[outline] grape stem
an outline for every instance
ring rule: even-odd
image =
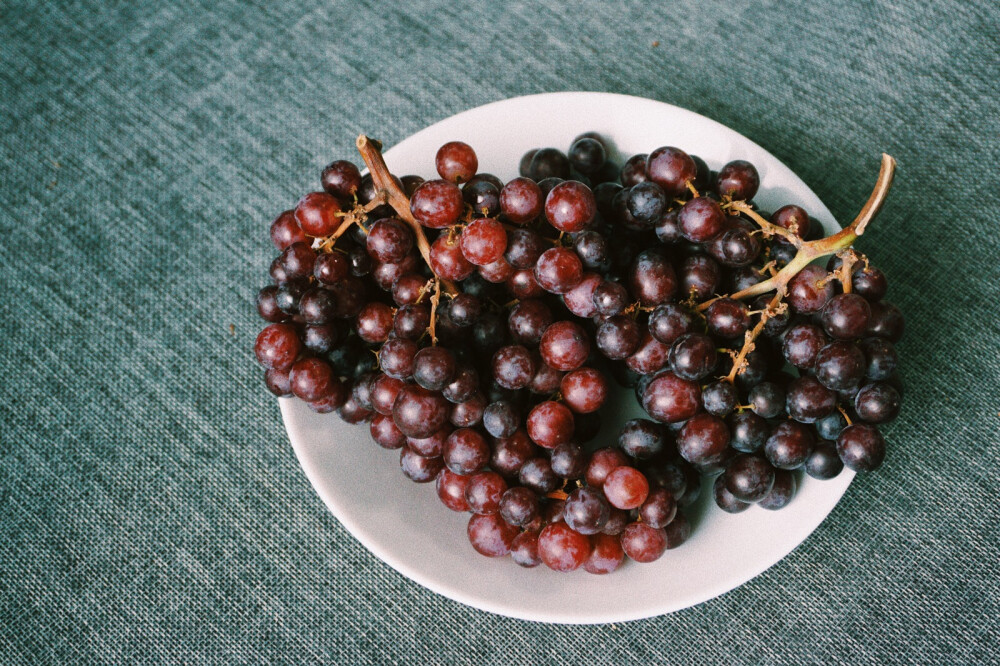
[[[802,239],[795,233],[778,225],[772,223],[761,216],[748,204],[744,201],[734,200],[723,206],[729,210],[735,210],[744,214],[749,217],[760,226],[762,232],[765,236],[776,235],[782,236],[797,248],[801,248],[803,244]]]
[[[330,235],[322,239],[318,247],[321,251],[326,252],[332,251],[338,238],[344,234],[351,226],[360,222],[366,218],[367,214],[379,206],[386,203],[386,198],[383,192],[378,192],[371,202],[362,207],[357,205],[354,208],[343,215],[343,220],[336,230]]]
[[[416,239],[418,248],[427,266],[431,268],[430,255],[430,247],[422,226],[417,221],[411,211],[409,199],[396,183],[388,169],[381,152],[381,144],[361,133],[356,140],[356,146],[370,173],[377,192],[385,197],[385,201],[395,210],[398,217],[410,227]],[[434,274],[447,293],[454,295],[459,294],[458,290],[451,281],[442,279]]]
[[[865,231],[868,225],[880,210],[893,183],[896,161],[887,154],[883,153],[879,175],[874,188],[865,205],[851,224],[832,236],[814,241],[802,243],[793,259],[775,275],[768,279],[732,294],[730,298],[741,300],[775,291],[782,296],[789,281],[807,265],[817,258],[830,255],[850,247]],[[700,304],[696,310],[703,311],[711,305],[714,299]]]

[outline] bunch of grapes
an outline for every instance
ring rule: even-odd
[[[466,143],[450,142],[436,152],[437,179],[390,175],[376,143],[362,135],[357,145],[371,173],[364,175],[349,161],[335,161],[322,172],[323,191],[308,194],[271,224],[271,238],[280,254],[269,267],[273,284],[260,289],[256,307],[268,324],[257,338],[255,352],[273,394],[298,397],[318,412],[336,412],[350,424],[366,422],[377,446],[399,450],[402,473],[416,483],[434,482],[441,502],[452,511],[469,512],[468,539],[477,551],[489,557],[511,556],[521,566],[609,573],[628,559],[650,563],[689,538],[691,527],[683,512],[696,501],[708,474],[717,506],[734,514],[756,504],[773,511],[789,504],[796,491],[798,469],[818,480],[836,477],[844,467],[870,472],[882,463],[886,445],[877,427],[898,415],[901,393],[894,346],[904,332],[901,312],[885,300],[886,276],[850,247],[878,210],[891,182],[894,162],[886,155],[876,190],[855,223],[828,239],[808,212],[793,204],[765,213],[752,202],[760,183],[754,165],[738,159],[713,172],[702,159],[668,146],[614,164],[604,138],[589,132],[575,139],[567,154],[553,147],[530,151],[521,159],[520,176],[506,183],[478,169],[477,155]],[[595,441],[612,382],[631,389],[649,417],[623,423],[617,441]],[[830,256],[825,269],[813,260]]]

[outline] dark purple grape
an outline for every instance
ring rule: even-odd
[[[274,245],[279,251],[283,250],[294,243],[306,241],[306,237],[295,218],[293,210],[286,210],[280,214],[272,223],[270,227],[270,237]]]
[[[619,433],[618,444],[623,451],[630,456],[637,459],[648,459],[653,458],[663,452],[666,446],[666,437],[663,427],[652,421],[645,419],[632,419],[625,423]]]
[[[837,453],[846,466],[855,471],[867,472],[877,469],[882,463],[885,457],[886,451],[885,441],[875,426],[863,424],[854,424],[844,429],[840,434],[837,440]]]
[[[653,379],[646,387],[642,397],[642,405],[646,412],[654,419],[662,423],[677,423],[694,417],[700,407],[700,388],[695,382],[686,380],[670,372],[664,372]]]
[[[537,517],[540,513],[540,504],[537,494],[528,488],[522,487],[516,487],[507,489],[500,500],[499,511],[504,520],[513,525],[525,526]]]
[[[579,258],[573,250],[565,247],[555,247],[547,250],[539,257],[534,269],[534,276],[539,286],[552,293],[564,294],[578,285],[583,278],[583,266]]]
[[[738,451],[747,452],[754,452],[759,450],[766,442],[769,435],[769,429],[765,420],[751,411],[742,411],[731,414],[726,421],[732,435],[730,443],[732,447]]]
[[[880,270],[874,267],[863,268],[853,271],[852,278],[852,287],[854,292],[862,296],[870,302],[876,302],[881,300],[885,296],[888,286],[888,282],[884,273]]]
[[[537,182],[552,177],[564,179],[570,178],[570,162],[566,155],[556,148],[543,148],[536,151],[531,160],[528,172],[529,177]]]
[[[696,328],[696,319],[690,310],[678,305],[668,303],[655,308],[650,315],[648,323],[648,328],[651,335],[663,344],[671,345],[684,334],[693,332]]]
[[[597,312],[604,317],[612,317],[620,314],[629,304],[629,295],[627,289],[619,282],[601,281],[594,290],[592,300]]]
[[[560,321],[552,324],[546,329],[541,338],[539,345],[539,351],[543,361],[553,368],[563,371],[572,371],[581,366],[587,359],[590,349],[589,339],[584,329],[578,324],[568,321]]]
[[[795,469],[803,465],[811,453],[815,443],[814,436],[808,427],[797,422],[791,421],[784,421],[777,426],[765,443],[764,450],[768,460],[771,464],[780,469]]]
[[[678,213],[678,227],[684,238],[695,243],[705,243],[718,236],[726,229],[727,223],[726,216],[719,204],[707,197],[696,197],[685,203]]]
[[[631,291],[643,306],[654,306],[666,303],[677,293],[678,283],[677,276],[671,263],[656,249],[644,250],[636,257],[629,270],[629,280]]]
[[[638,324],[628,316],[621,315],[612,317],[601,323],[595,335],[595,343],[599,350],[608,358],[614,360],[620,360],[628,357],[636,351],[640,344],[641,334]]]
[[[800,369],[809,369],[813,367],[819,351],[828,344],[829,340],[819,327],[811,324],[796,324],[788,329],[784,336],[782,344],[782,353],[788,362]]]
[[[719,417],[704,413],[693,415],[685,424],[676,438],[678,451],[683,458],[693,464],[711,464],[720,460],[730,442],[730,432],[725,422]]]
[[[568,153],[568,158],[571,166],[581,173],[586,174],[592,174],[598,171],[605,162],[607,157],[604,145],[599,141],[590,137],[581,137],[574,141]]]
[[[446,180],[430,180],[420,185],[415,191],[410,199],[411,212],[420,224],[431,229],[444,229],[457,223],[464,209],[464,201],[461,190],[453,183]]]
[[[648,179],[659,185],[669,196],[677,197],[687,193],[687,184],[694,181],[697,175],[697,166],[688,154],[679,148],[669,147],[661,147],[651,152],[646,161],[646,174]]]
[[[805,466],[806,473],[811,477],[822,480],[832,479],[839,475],[844,466],[838,454],[835,442],[823,439],[817,442],[812,452],[806,461]]]
[[[820,311],[835,294],[834,282],[828,279],[829,275],[821,266],[807,265],[789,281],[787,299],[789,304],[799,312],[808,314]]]
[[[862,340],[858,345],[864,354],[867,361],[866,378],[874,380],[884,380],[890,377],[896,369],[898,362],[897,354],[892,343],[882,338],[873,337]]]
[[[721,298],[712,302],[705,314],[709,332],[713,335],[724,338],[741,338],[750,327],[751,322],[748,308],[743,302],[729,298]]]
[[[557,230],[568,233],[583,231],[592,221],[596,213],[596,201],[592,191],[585,185],[576,181],[566,181],[555,186],[546,197],[544,209],[546,218],[551,225]]]
[[[686,380],[697,381],[708,376],[716,366],[718,359],[715,343],[707,336],[697,333],[690,333],[682,336],[676,340],[670,348],[669,359],[671,368],[676,375]]]
[[[588,535],[598,533],[603,527],[610,516],[610,507],[600,490],[588,487],[577,488],[577,489],[570,493],[563,508],[563,517],[567,525],[581,534]]]
[[[874,424],[880,424],[888,422],[896,418],[900,409],[901,399],[899,394],[894,387],[884,382],[876,382],[863,386],[854,399],[854,407],[861,420]]]
[[[493,355],[492,364],[494,377],[498,384],[509,389],[519,389],[527,387],[536,373],[538,366],[536,359],[527,348],[519,345],[512,345],[501,348]]]
[[[816,355],[815,367],[816,377],[827,388],[837,391],[852,389],[857,387],[865,376],[866,364],[864,356],[860,349],[853,343],[844,341],[835,341],[822,348]]]
[[[710,383],[702,389],[702,401],[705,411],[716,416],[725,417],[736,408],[738,401],[738,395],[735,386],[730,382],[724,379]]]
[[[626,198],[626,205],[629,212],[640,223],[651,226],[663,215],[669,204],[668,197],[660,186],[650,181],[637,184],[630,189]]]
[[[787,388],[786,411],[791,418],[802,423],[812,423],[835,412],[837,400],[836,394],[825,387],[816,378],[809,376],[803,376],[792,381]]]
[[[904,324],[903,315],[897,307],[885,301],[870,304],[871,318],[866,335],[886,339],[893,343],[898,342],[902,337],[904,330]]]
[[[620,171],[620,180],[622,185],[627,188],[631,187],[647,180],[646,168],[647,154],[638,154],[631,157],[625,162]]]
[[[824,328],[829,335],[836,339],[856,339],[865,335],[871,320],[871,309],[867,300],[858,294],[850,293],[844,293],[833,297],[824,307],[820,316]]]
[[[680,293],[685,297],[692,296],[699,301],[706,300],[718,291],[721,279],[721,274],[718,263],[705,255],[693,255],[684,260],[679,271],[681,282]]]
[[[758,384],[751,388],[748,395],[748,401],[754,413],[766,419],[774,418],[784,412],[786,399],[785,391],[779,386],[771,382],[766,381]]]
[[[756,454],[742,453],[730,460],[723,475],[726,489],[737,499],[744,502],[753,503],[761,501],[770,493],[775,481],[775,470],[770,463],[761,456]]]
[[[582,477],[586,469],[589,458],[588,454],[577,444],[567,441],[551,450],[550,463],[553,472],[558,476],[565,479],[573,479]]]
[[[431,435],[439,430],[444,426],[448,419],[450,409],[449,404],[440,394],[415,385],[406,385],[401,388],[394,401],[392,413],[393,419],[402,432],[409,437],[423,438]]]
[[[774,224],[784,228],[794,233],[800,238],[805,239],[809,234],[811,227],[809,215],[804,209],[796,205],[786,205],[775,211],[770,217],[770,221]]]
[[[759,175],[755,167],[749,162],[742,160],[736,160],[728,163],[720,169],[715,182],[715,189],[717,194],[739,200],[751,200],[758,191],[760,183]]]
[[[518,472],[518,478],[521,484],[541,494],[549,493],[558,488],[561,482],[559,478],[553,471],[549,460],[544,457],[535,457],[525,461]]]

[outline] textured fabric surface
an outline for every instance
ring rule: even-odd
[[[369,0],[318,2],[0,2],[0,313],[0,663],[430,663],[997,663],[1000,638],[1000,308],[1000,249],[994,203],[1000,160],[1000,11],[991,0],[924,2],[820,2],[576,3],[459,3],[431,0],[398,7]],[[908,386],[903,416],[886,431],[892,447],[883,470],[857,480],[823,525],[786,559],[738,590],[674,615],[615,626],[571,627],[537,625],[476,611],[429,592],[375,559],[330,516],[299,468],[249,350],[259,325],[251,302],[271,258],[265,227],[275,213],[315,186],[320,168],[333,157],[353,156],[353,138],[363,130],[391,145],[422,127],[464,109],[511,96],[561,89],[628,93],[676,103],[727,124],[766,147],[800,174],[842,221],[850,219],[868,194],[883,149],[900,161],[895,190],[862,247],[891,277],[890,297],[907,315],[908,333],[900,346]]]

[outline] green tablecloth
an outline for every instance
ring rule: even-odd
[[[0,663],[500,663],[996,663],[1000,628],[1000,453],[1000,269],[996,196],[1000,186],[1000,11],[994,2],[807,2],[591,3],[317,2],[47,3],[18,0],[0,5],[0,313]],[[320,167],[335,156],[353,156],[352,139],[363,130],[391,144],[435,121],[479,104],[525,93],[597,89],[649,97],[693,109],[741,131],[791,165],[841,220],[850,219],[868,194],[881,150],[900,161],[896,188],[863,247],[891,278],[890,296],[907,314],[905,413],[887,432],[892,444],[884,469],[858,479],[826,522],[798,549],[763,575],[720,598],[674,615],[616,626],[549,627],[485,614],[432,594],[375,559],[330,515],[304,478],[249,351],[258,326],[252,300],[271,255],[264,232],[272,214],[315,185]]]

